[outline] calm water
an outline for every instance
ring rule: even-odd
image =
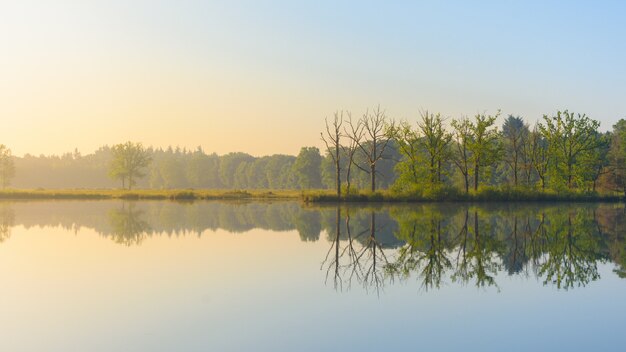
[[[626,351],[626,222],[625,206],[612,204],[506,204],[468,205],[460,204],[360,207],[310,207],[288,202],[279,203],[67,201],[0,203],[0,351],[296,351],[469,350],[486,351],[571,350]]]

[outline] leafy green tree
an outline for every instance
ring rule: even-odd
[[[293,182],[293,174],[291,170],[296,159],[294,156],[284,155],[271,155],[267,163],[265,170],[269,188],[274,189],[280,189],[291,188],[295,186]]]
[[[614,190],[622,192],[626,198],[626,119],[620,119],[613,127],[613,131],[611,137],[609,151],[607,156],[609,165],[609,187]]]
[[[420,137],[417,130],[413,129],[410,124],[405,121],[401,121],[398,125],[393,128],[390,132],[394,139],[402,158],[395,168],[398,173],[398,182],[393,186],[401,189],[411,185],[415,186],[419,183],[422,177],[420,167],[422,161],[422,157],[420,151],[419,139]]]
[[[240,164],[244,162],[250,162],[254,161],[254,157],[250,155],[245,153],[238,152],[236,153],[229,153],[224,155],[220,158],[219,169],[219,175],[221,183],[225,188],[231,188],[235,187],[235,178],[236,172]]]
[[[0,143],[0,187],[5,188],[10,184],[11,180],[15,175],[15,168],[13,158],[11,152],[11,150],[4,145]]]
[[[470,160],[473,166],[474,186],[474,190],[478,189],[482,168],[491,165],[497,161],[500,148],[498,138],[498,130],[493,126],[497,117],[501,113],[498,111],[495,116],[480,114],[475,115],[474,121],[470,123],[469,127],[471,132],[471,140],[468,146],[470,153]]]
[[[148,151],[143,147],[141,143],[133,143],[129,141],[123,144],[114,145],[111,149],[112,157],[112,161],[110,165],[109,176],[114,179],[122,180],[122,188],[125,188],[126,179],[129,190],[136,184],[137,180],[145,176],[144,169],[151,163],[152,158]]]
[[[505,120],[502,127],[503,145],[503,160],[510,169],[511,174],[513,177],[513,185],[517,186],[520,172],[524,168],[526,159],[524,156],[527,155],[524,151],[526,141],[530,132],[528,127],[524,122],[522,118],[511,115],[509,115]]]
[[[322,188],[321,175],[321,167],[322,159],[318,148],[314,147],[302,147],[297,157],[293,166],[293,171],[295,176],[298,181],[298,185],[302,189]]]
[[[591,191],[595,192],[600,178],[603,175],[609,172],[608,166],[609,164],[609,159],[608,157],[611,137],[610,133],[598,133],[594,137],[598,142],[597,147],[584,154],[581,163],[585,166],[581,175],[584,182],[591,185],[590,186]]]
[[[453,120],[451,124],[454,130],[453,136],[454,142],[453,162],[457,167],[463,178],[465,193],[469,193],[469,178],[470,166],[471,150],[470,145],[472,142],[472,122],[466,117],[457,120]]]
[[[588,117],[584,114],[576,114],[566,111],[558,111],[556,115],[551,117],[544,115],[544,123],[539,125],[542,134],[547,141],[549,150],[553,165],[552,172],[553,182],[555,186],[564,185],[569,189],[573,188],[582,181],[581,176],[588,171],[589,165],[580,162],[596,149],[601,146],[602,142],[598,137],[599,122]]]
[[[248,179],[247,174],[249,169],[253,162],[248,162],[244,161],[244,162],[239,163],[237,167],[233,176],[234,179],[233,184],[233,188],[241,189],[248,188]]]
[[[442,183],[442,166],[449,156],[449,146],[453,135],[446,131],[443,125],[443,120],[440,114],[429,114],[427,110],[426,112],[421,113],[421,121],[418,121],[418,127],[421,132],[422,137],[420,141],[427,155],[429,179],[430,184]]]
[[[536,125],[531,132],[529,143],[530,146],[528,151],[530,154],[530,158],[533,169],[540,181],[542,190],[546,188],[547,172],[548,174],[549,166],[548,141],[543,136],[538,125]]]

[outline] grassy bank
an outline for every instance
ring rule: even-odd
[[[302,195],[301,191],[247,190],[236,191],[234,190],[130,190],[81,190],[4,190],[0,191],[0,199],[12,199],[16,200],[29,199],[115,199],[142,200],[209,200],[213,199],[236,200],[245,200],[260,199],[264,200],[279,199],[300,199]]]
[[[0,199],[15,200],[40,199],[116,199],[139,200],[285,200],[301,200],[308,203],[337,202],[439,202],[447,201],[468,202],[503,201],[601,201],[614,202],[623,200],[622,196],[614,194],[602,194],[586,192],[562,192],[520,189],[502,189],[488,188],[466,194],[453,188],[426,189],[419,192],[395,192],[388,190],[373,192],[362,191],[344,195],[339,200],[334,192],[327,190],[313,190],[309,191],[289,190],[131,190],[89,190],[85,189],[47,190],[40,189],[34,190],[0,190]]]
[[[534,201],[592,202],[617,202],[625,199],[620,195],[614,194],[601,194],[593,192],[578,192],[564,191],[560,192],[525,189],[502,189],[488,188],[467,193],[450,188],[442,188],[438,189],[430,189],[419,192],[395,192],[387,190],[372,192],[358,192],[344,195],[339,199],[335,193],[328,191],[309,191],[303,193],[302,200],[308,203],[329,202],[449,202],[471,202]]]

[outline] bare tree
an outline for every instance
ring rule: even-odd
[[[346,176],[347,192],[350,193],[351,191],[351,174],[352,166],[355,165],[354,157],[358,149],[358,145],[360,144],[364,134],[363,127],[361,120],[357,121],[353,121],[351,113],[347,111],[347,120],[344,121],[347,122],[347,126],[344,126],[344,133],[348,138],[348,145],[342,145],[342,148],[347,159],[346,170]]]
[[[394,125],[393,121],[389,121],[384,111],[378,106],[371,111],[367,111],[360,120],[361,122],[366,139],[359,142],[358,147],[363,152],[370,170],[363,169],[370,174],[371,180],[371,190],[373,193],[376,189],[376,166],[379,160],[381,160],[387,147],[392,139],[388,131],[393,129]]]
[[[326,133],[321,132],[321,137],[326,146],[328,154],[332,157],[335,166],[336,178],[336,185],[337,197],[341,198],[341,175],[340,152],[341,145],[340,140],[342,135],[341,130],[343,122],[343,111],[339,112],[335,112],[333,120],[330,126],[327,118],[325,119],[326,129]]]

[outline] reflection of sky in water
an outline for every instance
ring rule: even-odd
[[[600,279],[581,287],[560,290],[530,272],[526,275],[509,275],[503,270],[496,274],[497,287],[476,288],[471,281],[465,285],[454,283],[445,274],[440,288],[425,290],[415,273],[405,279],[386,282],[379,293],[368,291],[357,281],[340,291],[333,289],[332,277],[327,280],[324,259],[332,244],[324,231],[317,240],[308,240],[289,222],[299,218],[298,205],[286,204],[284,209],[251,205],[256,215],[245,214],[240,206],[239,221],[244,224],[252,218],[273,212],[286,220],[273,224],[285,231],[254,229],[240,234],[222,230],[202,230],[200,238],[189,224],[198,217],[216,218],[204,212],[219,203],[192,205],[156,202],[138,203],[133,211],[143,211],[142,219],[153,229],[166,230],[163,219],[158,217],[165,207],[172,223],[187,224],[168,236],[163,232],[147,237],[137,245],[124,246],[110,239],[111,223],[120,222],[108,215],[112,209],[123,209],[119,202],[41,202],[12,204],[11,235],[0,244],[0,278],[3,288],[0,292],[0,328],[3,332],[0,348],[4,350],[98,351],[247,350],[417,350],[620,350],[625,341],[621,329],[626,313],[625,282],[613,272],[615,263],[597,263]],[[324,229],[334,221],[335,210],[331,207],[329,212],[318,214],[319,228]],[[392,260],[399,247],[395,245],[384,250]],[[399,232],[403,227],[396,225],[390,227]],[[369,224],[366,217],[358,226]]]

